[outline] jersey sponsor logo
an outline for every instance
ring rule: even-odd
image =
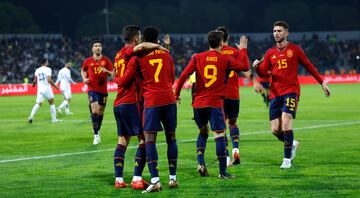
[[[273,54],[272,59],[275,59],[276,57],[276,55],[274,55]]]
[[[234,51],[232,50],[225,50],[221,51],[221,54],[224,55],[230,55],[234,54]]]
[[[291,58],[293,55],[293,51],[289,49],[287,52],[287,57]]]
[[[90,66],[93,66],[94,64],[95,63],[91,63]]]
[[[106,63],[103,59],[100,64],[102,65],[100,66],[105,66],[106,64]]]

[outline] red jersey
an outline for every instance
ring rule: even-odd
[[[101,72],[101,67],[103,67],[112,72],[113,68],[113,67],[112,63],[109,58],[105,57],[107,56],[103,56],[99,59],[101,60],[96,60],[91,56],[84,60],[84,61],[82,65],[82,70],[86,72],[89,80],[88,87],[88,91],[94,91],[106,94],[108,93],[107,88],[107,78],[108,74],[106,73]]]
[[[139,92],[138,88],[139,83],[138,79],[135,74],[134,76],[129,82],[126,87],[120,86],[118,86],[117,95],[115,100],[114,101],[114,107],[119,105],[122,104],[131,104],[135,103],[140,100],[139,99]],[[130,59],[134,54],[134,46],[124,46],[116,55],[114,61],[114,68],[116,73],[115,76],[114,80],[117,78],[123,78],[124,74],[128,67],[128,63]]]
[[[230,56],[226,56],[215,50],[210,50],[194,55],[185,69],[182,73],[178,81],[175,94],[178,97],[180,94],[181,89],[187,77],[196,71],[196,91],[194,96],[193,107],[198,108],[210,107],[221,108],[223,107],[223,100],[225,96],[225,82],[227,74],[230,70],[234,70],[236,72],[244,71],[248,71],[249,67],[237,61]]]
[[[303,51],[300,47],[295,44],[289,42],[287,46],[282,49],[279,49],[275,46],[269,49],[265,54],[263,62],[257,67],[256,71],[260,77],[265,77],[269,76],[269,71],[271,74],[270,99],[290,93],[294,93],[300,96],[300,87],[298,79],[298,67],[300,62],[312,76],[320,83],[324,82],[323,81],[315,67],[308,59]]]
[[[126,86],[130,79],[135,75],[136,71],[140,71],[141,82],[144,100],[144,104],[145,108],[151,107],[162,106],[176,103],[175,95],[174,94],[172,88],[175,78],[175,72],[173,60],[169,53],[163,50],[154,50],[149,53],[138,57],[132,57],[128,64],[128,68],[124,75],[122,79],[116,79],[116,83],[120,86]]]
[[[239,77],[237,72],[231,71],[228,78],[226,85],[225,94],[225,98],[228,99],[234,99],[239,100],[240,96],[239,95]],[[221,54],[225,55],[229,55],[233,57],[236,61],[243,63],[245,66],[249,67],[249,62],[247,53],[247,49],[241,49],[241,50],[228,46],[224,46],[221,52]]]

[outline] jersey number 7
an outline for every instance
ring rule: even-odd
[[[150,65],[155,66],[153,67],[157,66],[156,71],[154,75],[154,79],[157,84],[159,81],[159,76],[161,69],[163,65],[163,60],[161,59],[150,59],[149,61]],[[156,64],[158,65],[155,65]]]

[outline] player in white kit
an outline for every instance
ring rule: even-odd
[[[74,114],[70,111],[69,106],[71,98],[71,87],[70,83],[75,84],[77,84],[72,80],[70,71],[71,63],[65,63],[64,67],[58,72],[58,76],[56,81],[55,84],[58,84],[60,81],[60,89],[64,97],[64,100],[57,109],[59,113],[59,114],[63,114],[63,110],[65,110],[65,114],[68,115],[72,115]]]
[[[52,118],[52,122],[58,122],[62,121],[56,118],[56,110],[54,102],[54,95],[50,85],[52,85],[55,89],[59,90],[59,89],[51,79],[51,75],[52,71],[51,70],[48,66],[48,60],[46,59],[42,59],[40,63],[41,65],[40,67],[36,69],[34,77],[33,85],[34,87],[36,83],[37,85],[37,93],[36,104],[34,105],[28,120],[29,123],[32,123],[34,116],[40,107],[45,98],[47,99],[50,105],[51,116]]]

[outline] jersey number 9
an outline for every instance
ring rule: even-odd
[[[205,87],[210,87],[217,79],[217,69],[215,65],[206,65],[204,68],[204,77],[209,80],[206,84],[205,82]],[[211,75],[209,71],[209,70],[212,70]]]

